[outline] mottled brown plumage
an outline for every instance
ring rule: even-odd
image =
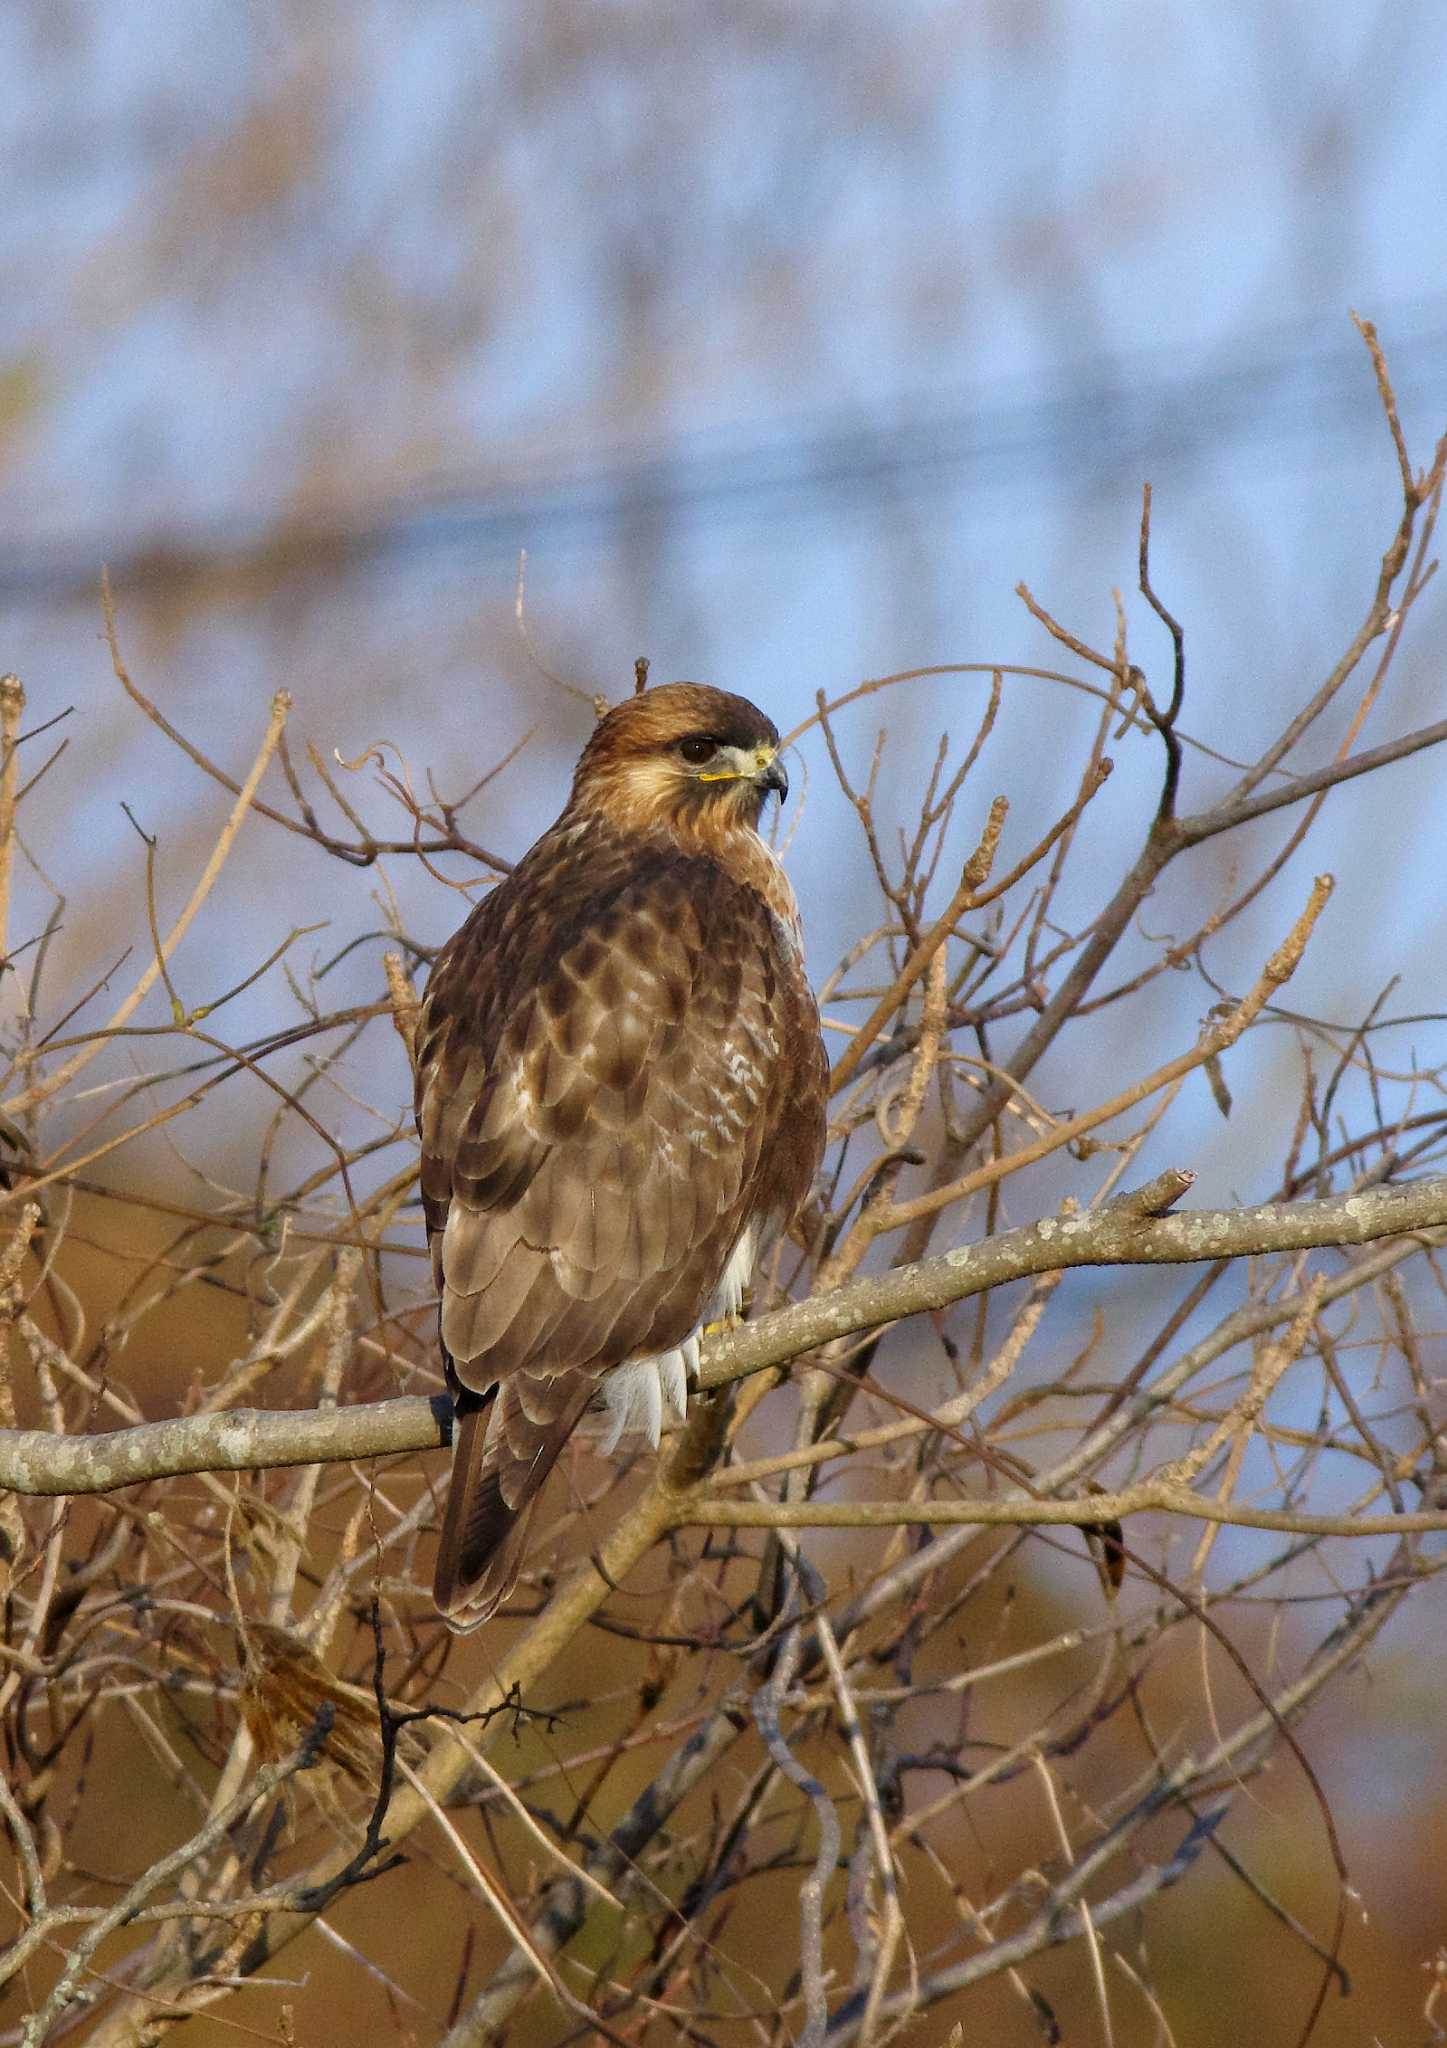
[[[702,1322],[735,1305],[757,1246],[796,1217],[823,1152],[826,1061],[799,947],[797,908],[782,869],[755,829],[768,790],[786,791],[773,724],[748,701],[702,685],[674,683],[625,701],[600,721],[581,757],[564,814],[474,910],[438,957],[421,1007],[417,1087],[424,1208],[439,1294],[441,1337],[457,1411],[453,1474],[437,1567],[436,1600],[457,1626],[475,1626],[491,1614],[517,1578],[528,1515],[551,1466],[601,1384],[618,1430],[643,1422],[656,1442],[662,1396],[677,1402]]]

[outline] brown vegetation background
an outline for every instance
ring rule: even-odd
[[[276,690],[295,701],[262,798],[374,857],[362,866],[253,813],[135,1024],[172,1037],[110,1041],[37,1132],[65,1209],[64,1254],[36,1327],[89,1357],[93,1386],[64,1388],[72,1429],[195,1409],[253,1343],[268,1270],[339,1227],[328,1140],[246,1070],[169,1124],[211,1048],[252,1044],[321,1011],[359,1015],[274,1070],[356,1162],[356,1198],[385,1216],[387,1308],[421,1301],[420,1223],[404,1202],[406,1053],[384,1007],[383,950],[445,937],[490,853],[512,858],[555,811],[595,693],[625,692],[635,656],[754,695],[788,728],[881,675],[931,670],[850,703],[800,736],[789,854],[818,979],[891,917],[872,985],[887,987],[1007,794],[997,880],[1071,810],[1093,751],[1116,770],[1090,797],[1049,912],[1061,934],[1086,932],[1138,850],[1160,794],[1163,751],[1118,667],[1114,592],[1158,706],[1172,696],[1172,639],[1136,586],[1142,482],[1153,482],[1152,579],[1188,637],[1182,731],[1240,762],[1255,761],[1358,631],[1402,507],[1398,460],[1349,306],[1378,323],[1413,466],[1426,466],[1447,412],[1440,299],[1442,29],[1352,5],[1092,10],[1082,6],[728,7],[699,22],[665,6],[49,7],[36,0],[4,23],[7,301],[0,318],[0,664],[24,682],[23,742],[16,783],[69,746],[22,801],[9,904],[3,1022],[82,1040],[142,973],[206,866],[233,800],[123,690],[106,644],[98,578],[109,565],[119,657],[136,691],[239,785],[258,754]],[[1427,749],[1337,792],[1298,846],[1301,807],[1207,838],[1138,905],[1098,992],[1145,979],[1046,1056],[1008,1150],[1107,1100],[1241,1003],[1327,868],[1336,886],[1292,980],[1241,1039],[1129,1125],[949,1214],[935,1251],[1179,1167],[1197,1175],[1188,1205],[1224,1208],[1277,1195],[1342,1192],[1306,1168],[1348,1135],[1421,1119],[1410,1143],[1431,1148],[1442,1091],[1439,764]],[[1327,1997],[1318,2043],[1436,2041],[1447,2015],[1432,1993],[1447,1939],[1440,1582],[1428,1581],[1296,1728],[1343,1846],[1351,1998]],[[916,2038],[1045,2039],[1044,2000],[1069,2040],[1294,2041],[1322,1981],[1321,1959],[1211,1854],[1110,1936],[1150,1989],[1097,1992],[1085,1943],[1033,1958],[1026,1993],[1002,1978],[921,2018]],[[507,1950],[441,1836],[419,1834],[406,1866],[355,1890],[221,2015],[188,2020],[188,2040],[438,2039],[463,1974],[472,1993]],[[196,1824],[187,1776],[213,1789],[239,1715],[236,1651],[201,1620],[147,1635],[135,1696],[70,1743],[53,1790],[70,1859],[100,1900]],[[566,1792],[605,1828],[659,1768],[646,1717],[685,1727],[718,1673],[593,1628],[547,1673],[545,1707],[493,1756],[514,1783],[572,1757]],[[934,1849],[970,1897],[1051,1860],[1125,1794],[1143,1753],[1127,1706],[1072,1755],[949,1810]],[[931,1680],[1083,1628],[1110,1631],[1116,1610],[1077,1530],[1022,1539],[921,1666]],[[1342,1896],[1312,1792],[1284,1748],[1236,1801],[1222,1839],[1322,1945]],[[1196,1276],[1142,1269],[1068,1275],[1052,1303],[1039,1384],[1080,1368],[1101,1401]],[[1430,726],[1442,716],[1440,601],[1429,584],[1378,690],[1370,661],[1315,727],[1300,772]],[[1231,1641],[1266,1686],[1329,1627],[1315,1605],[1391,1558],[1386,1538],[1286,1570],[1231,1618]],[[1412,1344],[1338,1331],[1383,1442],[1404,1454],[1439,1396],[1441,1312],[1433,1267],[1411,1295]],[[1250,1707],[1240,1674],[1182,1630],[1149,1662],[1151,1728],[1197,1746]],[[195,1477],[171,1483],[210,1572],[228,1546],[245,1602],[288,1577],[285,1526]],[[870,1369],[905,1399],[937,1399],[942,1356],[984,1354],[1019,1308],[1020,1293],[891,1336]],[[1086,1648],[1049,1678],[1006,1679],[969,1724],[923,1702],[916,1739],[1009,1744],[1099,1676]],[[959,764],[999,689],[985,753],[938,830],[939,870],[891,909],[878,878],[899,877],[943,731]],[[725,1935],[731,1959],[798,1944],[795,1866],[741,1887]],[[427,1316],[417,1309],[391,1353],[348,1354],[347,1400],[428,1390]],[[304,1407],[326,1383],[326,1292],[315,1329],[247,1398]],[[528,1627],[515,1620],[428,1671],[432,1696],[457,1702]],[[363,1540],[323,1481],[302,1587]],[[958,1925],[947,1888],[910,1863],[910,1936],[922,1950]],[[668,1622],[671,1576],[655,1553],[614,1611],[640,1631]],[[64,1557],[101,1556],[124,1515],[84,1500],[68,1512]],[[1180,809],[1202,814],[1236,779],[1219,757],[1186,750]],[[1138,1548],[1159,1569],[1185,1568],[1201,1534],[1156,1520]],[[751,1420],[750,1456],[786,1450],[797,1422],[786,1392]],[[361,1596],[330,1662],[365,1688],[371,1641]],[[522,2044],[588,2037],[535,1996],[508,2037]],[[810,1542],[837,1585],[878,1556],[854,1533]],[[304,1841],[366,1801],[294,1787]],[[596,1533],[643,1489],[586,1467]],[[968,1050],[989,1063],[1018,1045],[1036,989]],[[46,1422],[45,1372],[16,1350],[19,1421]],[[1013,594],[1018,581],[1107,666],[1071,655]],[[1223,1528],[1209,1571],[1248,1574],[1258,1538]],[[1107,732],[1098,697],[998,665],[1059,671],[1117,693]],[[437,1456],[397,1468],[396,1499],[421,1504]],[[315,1204],[285,1225],[267,1198],[315,1177]],[[444,848],[445,804],[500,764]],[[947,1157],[948,1118],[931,1095],[920,1144]],[[501,1854],[521,1885],[531,1851],[504,1824]],[[1280,1427],[1316,1430],[1316,1378]],[[1219,931],[1202,929],[1270,870],[1272,881]],[[1057,1453],[1078,1427],[1068,1403],[1044,1417]],[[614,1738],[624,1754],[595,1797],[587,1774]],[[1317,1508],[1341,1514],[1355,1495],[1329,1471]],[[865,1104],[882,1147],[901,1105]],[[1293,1475],[1270,1461],[1253,1483],[1289,1495]],[[1396,1395],[1409,1347],[1419,1409]],[[930,1184],[907,1160],[898,1200]],[[291,1504],[289,1475],[253,1499]]]

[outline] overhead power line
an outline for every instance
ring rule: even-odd
[[[91,592],[104,561],[117,588],[171,590],[209,580],[328,576],[384,559],[447,549],[478,557],[590,541],[661,520],[782,520],[850,510],[885,498],[967,488],[972,497],[1029,480],[1037,488],[1042,465],[1066,480],[1085,463],[1139,474],[1251,438],[1263,445],[1308,436],[1318,441],[1371,424],[1375,404],[1365,352],[1357,345],[1305,352],[1298,345],[1186,377],[1131,373],[1127,364],[1056,394],[993,406],[917,406],[884,420],[854,412],[783,423],[764,432],[687,439],[670,446],[547,471],[536,465],[502,477],[451,477],[431,489],[408,489],[375,502],[304,516],[228,511],[188,522],[183,532],[138,542],[130,531],[75,536],[34,548],[0,541],[0,596],[54,599]],[[1392,369],[1403,405],[1426,400],[1447,415],[1447,328],[1447,324],[1393,346]]]

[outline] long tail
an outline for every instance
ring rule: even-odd
[[[434,1577],[434,1599],[456,1632],[469,1632],[487,1621],[513,1588],[521,1568],[532,1509],[547,1476],[586,1407],[596,1383],[590,1376],[571,1372],[546,1377],[519,1373],[480,1398],[464,1389],[456,1394],[452,1475]]]

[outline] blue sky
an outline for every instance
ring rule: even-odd
[[[512,620],[518,549],[529,550],[529,629],[541,658],[588,688],[626,689],[633,655],[757,694],[786,723],[864,675],[923,663],[1041,659],[1046,644],[1012,593],[1020,578],[1081,634],[1109,639],[1114,587],[1131,588],[1141,481],[1156,485],[1156,579],[1189,632],[1188,726],[1229,751],[1258,744],[1354,628],[1395,511],[1392,457],[1348,307],[1375,316],[1400,370],[1404,420],[1419,460],[1447,411],[1442,98],[1447,18],[1366,4],[1196,7],[1053,0],[1022,6],[741,6],[693,18],[660,6],[542,7],[193,5],[6,10],[0,330],[0,631],[39,712],[71,704],[89,847],[135,862],[119,798],[164,828],[162,883],[179,890],[216,805],[120,704],[97,633],[96,571],[112,562],[127,653],[145,687],[237,768],[258,738],[271,688],[293,689],[299,729],[350,756],[378,735],[463,774],[540,722],[525,762],[490,801],[484,837],[516,852],[558,804],[580,715],[539,680]],[[1440,848],[1430,759],[1345,797],[1216,970],[1239,980],[1328,856],[1343,885],[1302,987],[1349,1016],[1405,965],[1404,1008],[1432,1008]],[[1084,713],[1037,685],[1016,683],[977,792],[1008,791],[1022,845],[1064,797]],[[295,514],[376,537],[360,560],[212,591],[127,577],[146,549],[181,544],[224,559]],[[821,967],[850,936],[868,869],[814,744],[812,802],[792,855]],[[936,731],[973,724],[978,681],[897,693],[884,786],[904,816]],[[229,932],[258,957],[277,939],[275,890],[296,850],[260,834],[239,863]],[[1439,613],[1428,603],[1368,738],[1436,716]],[[1122,857],[1150,797],[1151,749],[1133,740],[1097,813],[1091,875]],[[405,872],[392,878],[426,936],[453,908]],[[1155,1021],[1187,1032],[1208,998],[1192,984]],[[1138,654],[1162,672],[1163,638],[1132,598]],[[842,721],[856,763],[873,741],[873,704]],[[77,905],[67,925],[78,963],[93,956],[97,929]],[[1224,1136],[1201,1104],[1203,1164]]]

